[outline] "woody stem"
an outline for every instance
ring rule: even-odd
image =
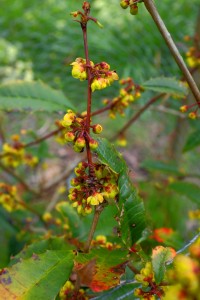
[[[87,107],[86,126],[86,131],[90,136],[90,132],[91,114],[92,94],[91,85],[92,77],[90,65],[89,54],[88,48],[87,33],[87,23],[81,23],[82,32],[83,32],[84,47],[86,62],[86,68],[88,81],[87,98]],[[92,169],[92,164],[93,166],[92,160],[92,156],[90,148],[88,139],[86,139],[86,146],[87,156],[90,173],[91,173]]]

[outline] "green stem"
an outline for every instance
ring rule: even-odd
[[[200,100],[200,92],[193,78],[188,69],[173,40],[162,19],[160,16],[154,3],[152,0],[143,0],[145,6],[155,23],[163,37],[177,64],[184,75],[185,79],[187,82],[197,102],[197,104]],[[199,103],[198,106],[200,107]]]

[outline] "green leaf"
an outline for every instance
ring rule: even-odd
[[[140,287],[140,284],[138,283],[132,283],[126,282],[128,283],[123,284],[100,294],[98,297],[95,297],[95,300],[106,300],[110,299],[121,300],[121,299],[126,300],[131,300],[138,299],[138,296],[134,296],[134,289]]]
[[[74,109],[73,106],[61,91],[55,90],[49,86],[41,82],[27,82],[20,81],[12,83],[6,84],[0,86],[0,110],[22,110],[45,111],[51,112],[55,111],[66,111],[66,109]]]
[[[109,165],[109,166],[114,172],[119,173],[123,170],[127,168],[126,163],[121,154],[115,149],[114,145],[110,143],[107,139],[101,138],[99,138],[97,139],[98,143],[98,147],[96,151],[98,155],[98,156],[102,163]]]
[[[63,237],[57,238],[59,237],[52,237],[52,238],[41,240],[43,241],[38,241],[34,243],[24,247],[24,249],[17,254],[10,262],[9,266],[11,266],[18,262],[19,260],[24,259],[31,258],[33,254],[40,254],[44,253],[48,250],[73,250],[73,248],[69,243],[68,245]]]
[[[175,182],[171,184],[170,183],[170,188],[177,192],[178,193],[188,198],[195,203],[199,205],[200,205],[200,187],[195,184],[188,182]]]
[[[189,135],[188,140],[187,140],[185,145],[183,149],[183,152],[185,152],[189,151],[198,146],[200,146],[200,131],[199,129],[195,131]]]
[[[75,268],[82,284],[87,286],[91,288],[93,292],[98,292],[102,291],[107,290],[119,284],[121,275],[124,274],[125,270],[128,260],[128,249],[127,251],[120,249],[115,249],[111,250],[104,248],[99,249],[92,249],[89,254],[85,254],[79,253],[75,258]]]
[[[166,268],[166,262],[172,259],[175,255],[175,251],[171,248],[161,246],[157,246],[157,247],[153,249],[152,259],[153,273],[154,271],[155,281],[158,285],[163,279],[165,274]]]
[[[121,236],[124,243],[129,247],[130,247],[140,239],[141,239],[143,231],[146,227],[146,219],[144,206],[143,202],[139,196],[138,196],[135,188],[131,182],[128,174],[128,170],[120,173],[119,180],[119,208],[120,212],[119,214],[120,218],[121,232]]]
[[[188,91],[186,86],[181,82],[173,78],[165,77],[156,77],[158,78],[153,78],[143,83],[142,85],[144,89],[162,93],[166,93],[171,94],[174,96],[184,97],[187,93]]]
[[[183,175],[183,172],[180,171],[175,164],[169,163],[165,163],[160,161],[146,160],[141,164],[141,168],[142,167],[148,170],[153,171],[160,171],[166,173],[170,173],[176,175]]]
[[[68,279],[73,267],[73,260],[74,256],[73,251],[52,250],[48,250],[44,253],[40,254],[33,254],[32,257],[25,259],[20,259],[18,263],[15,264],[9,268],[2,271],[0,277],[0,294],[2,300],[32,300],[39,299],[52,300],[54,299],[65,282]]]
[[[109,166],[111,169],[119,174],[118,184],[119,188],[119,200],[116,204],[118,208],[118,217],[117,217],[121,232],[121,236],[123,241],[127,247],[130,247],[141,238],[146,225],[144,205],[142,201],[138,196],[135,188],[129,178],[128,174],[129,170],[125,162],[120,153],[117,152],[113,145],[109,143],[106,139],[98,139],[99,146],[96,151],[101,161]]]

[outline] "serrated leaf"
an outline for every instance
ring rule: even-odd
[[[169,163],[165,163],[161,161],[146,160],[141,164],[141,168],[142,167],[146,169],[152,171],[160,171],[166,173],[170,173],[176,175],[183,175],[183,172],[180,171],[175,164]]]
[[[67,108],[73,109],[73,106],[61,91],[55,90],[49,86],[41,82],[26,82],[20,81],[17,82],[6,84],[0,86],[0,110],[22,110],[45,111],[51,112],[56,111],[66,111]]]
[[[175,182],[171,184],[170,183],[170,188],[177,192],[178,193],[182,195],[183,195],[188,198],[195,203],[199,205],[200,205],[200,187],[195,184],[188,182]]]
[[[123,158],[119,152],[117,152],[113,145],[109,143],[106,139],[98,139],[99,146],[96,151],[100,160],[104,163],[108,165],[114,171],[119,174],[118,184],[119,188],[119,202],[116,204],[118,208],[118,220],[121,232],[121,236],[124,243],[129,247],[131,246],[141,238],[143,230],[146,228],[145,215],[144,205],[142,201],[138,196],[135,188],[131,182],[128,175],[128,168]]]
[[[198,146],[200,146],[200,131],[199,129],[194,132],[192,132],[189,136],[183,149],[183,152],[186,152],[191,150]]]
[[[98,296],[93,299],[98,300],[106,300],[110,299],[121,300],[121,299],[126,300],[131,300],[138,299],[138,296],[135,296],[134,293],[134,289],[140,287],[140,284],[138,283],[132,283],[126,282],[128,283],[123,284],[107,291],[102,293]]]
[[[72,251],[49,250],[44,253],[32,255],[32,257],[25,259],[21,259],[18,263],[14,264],[11,268],[5,269],[1,272],[0,279],[0,290],[1,300],[31,300],[40,299],[51,300],[55,299],[59,291],[67,279],[68,279],[73,267],[73,259],[74,255]]]
[[[114,172],[119,173],[124,169],[127,168],[126,163],[121,154],[115,149],[114,145],[110,143],[107,139],[102,138],[98,138],[97,140],[98,142],[98,147],[96,151],[101,162],[107,164]]]
[[[73,248],[70,244],[66,243],[65,239],[62,237],[52,237],[54,238],[45,239],[41,241],[38,241],[29,245],[24,247],[18,254],[11,259],[9,266],[11,266],[13,265],[22,259],[26,259],[31,258],[33,254],[37,254],[36,255],[44,253],[48,250],[72,250]]]
[[[156,77],[158,78],[153,78],[143,83],[142,85],[144,88],[144,89],[162,93],[166,93],[171,94],[175,96],[183,97],[188,94],[186,93],[188,92],[187,88],[183,83],[179,81],[174,78],[164,77]]]
[[[109,251],[111,250],[105,249],[92,249],[89,254],[85,254],[79,253],[75,258],[75,269],[80,279],[84,279],[84,283],[89,287],[95,292],[99,292],[102,291],[107,290],[119,284],[121,275],[124,273],[126,265],[128,261],[128,252],[120,249]],[[91,271],[91,274],[88,274],[89,270]],[[87,279],[85,277],[87,273]]]
[[[152,258],[152,263],[155,280],[155,281],[158,285],[163,279],[165,274],[166,268],[165,263],[166,265],[166,262],[172,259],[173,259],[176,254],[175,250],[172,248],[165,247],[161,246],[157,246],[157,247],[153,249]]]
[[[145,211],[143,202],[137,194],[136,190],[129,178],[126,170],[120,174],[118,184],[119,182],[119,198],[120,218],[121,236],[124,243],[129,247],[130,247],[142,237],[143,232],[146,227],[146,222]]]

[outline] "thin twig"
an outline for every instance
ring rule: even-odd
[[[92,223],[89,234],[88,235],[88,239],[86,243],[85,242],[84,252],[89,252],[91,244],[94,234],[95,230],[99,220],[100,215],[104,208],[104,205],[100,205],[96,207],[95,206],[95,211]]]
[[[24,188],[28,191],[37,196],[39,195],[38,192],[30,188],[30,186],[17,174],[12,170],[9,168],[8,168],[2,164],[0,162],[0,168],[1,168],[7,173],[17,180],[17,181],[21,183]]]
[[[185,63],[176,46],[162,19],[160,16],[154,3],[152,0],[143,0],[145,6],[155,23],[163,37],[177,64],[184,75],[185,79],[187,82],[197,102],[198,102],[200,101],[200,92],[194,80]],[[198,103],[199,108],[200,104]]]
[[[121,135],[136,121],[144,111],[146,111],[149,106],[150,106],[159,99],[165,95],[163,92],[162,94],[160,94],[152,98],[137,112],[125,125],[113,138],[113,140],[117,138],[117,137]]]
[[[44,136],[35,140],[36,141],[33,141],[24,145],[23,144],[23,148],[31,147],[32,146],[38,144],[44,140],[45,140],[55,135],[64,129],[65,128],[60,128],[58,129],[57,129],[53,131],[52,131]]]

